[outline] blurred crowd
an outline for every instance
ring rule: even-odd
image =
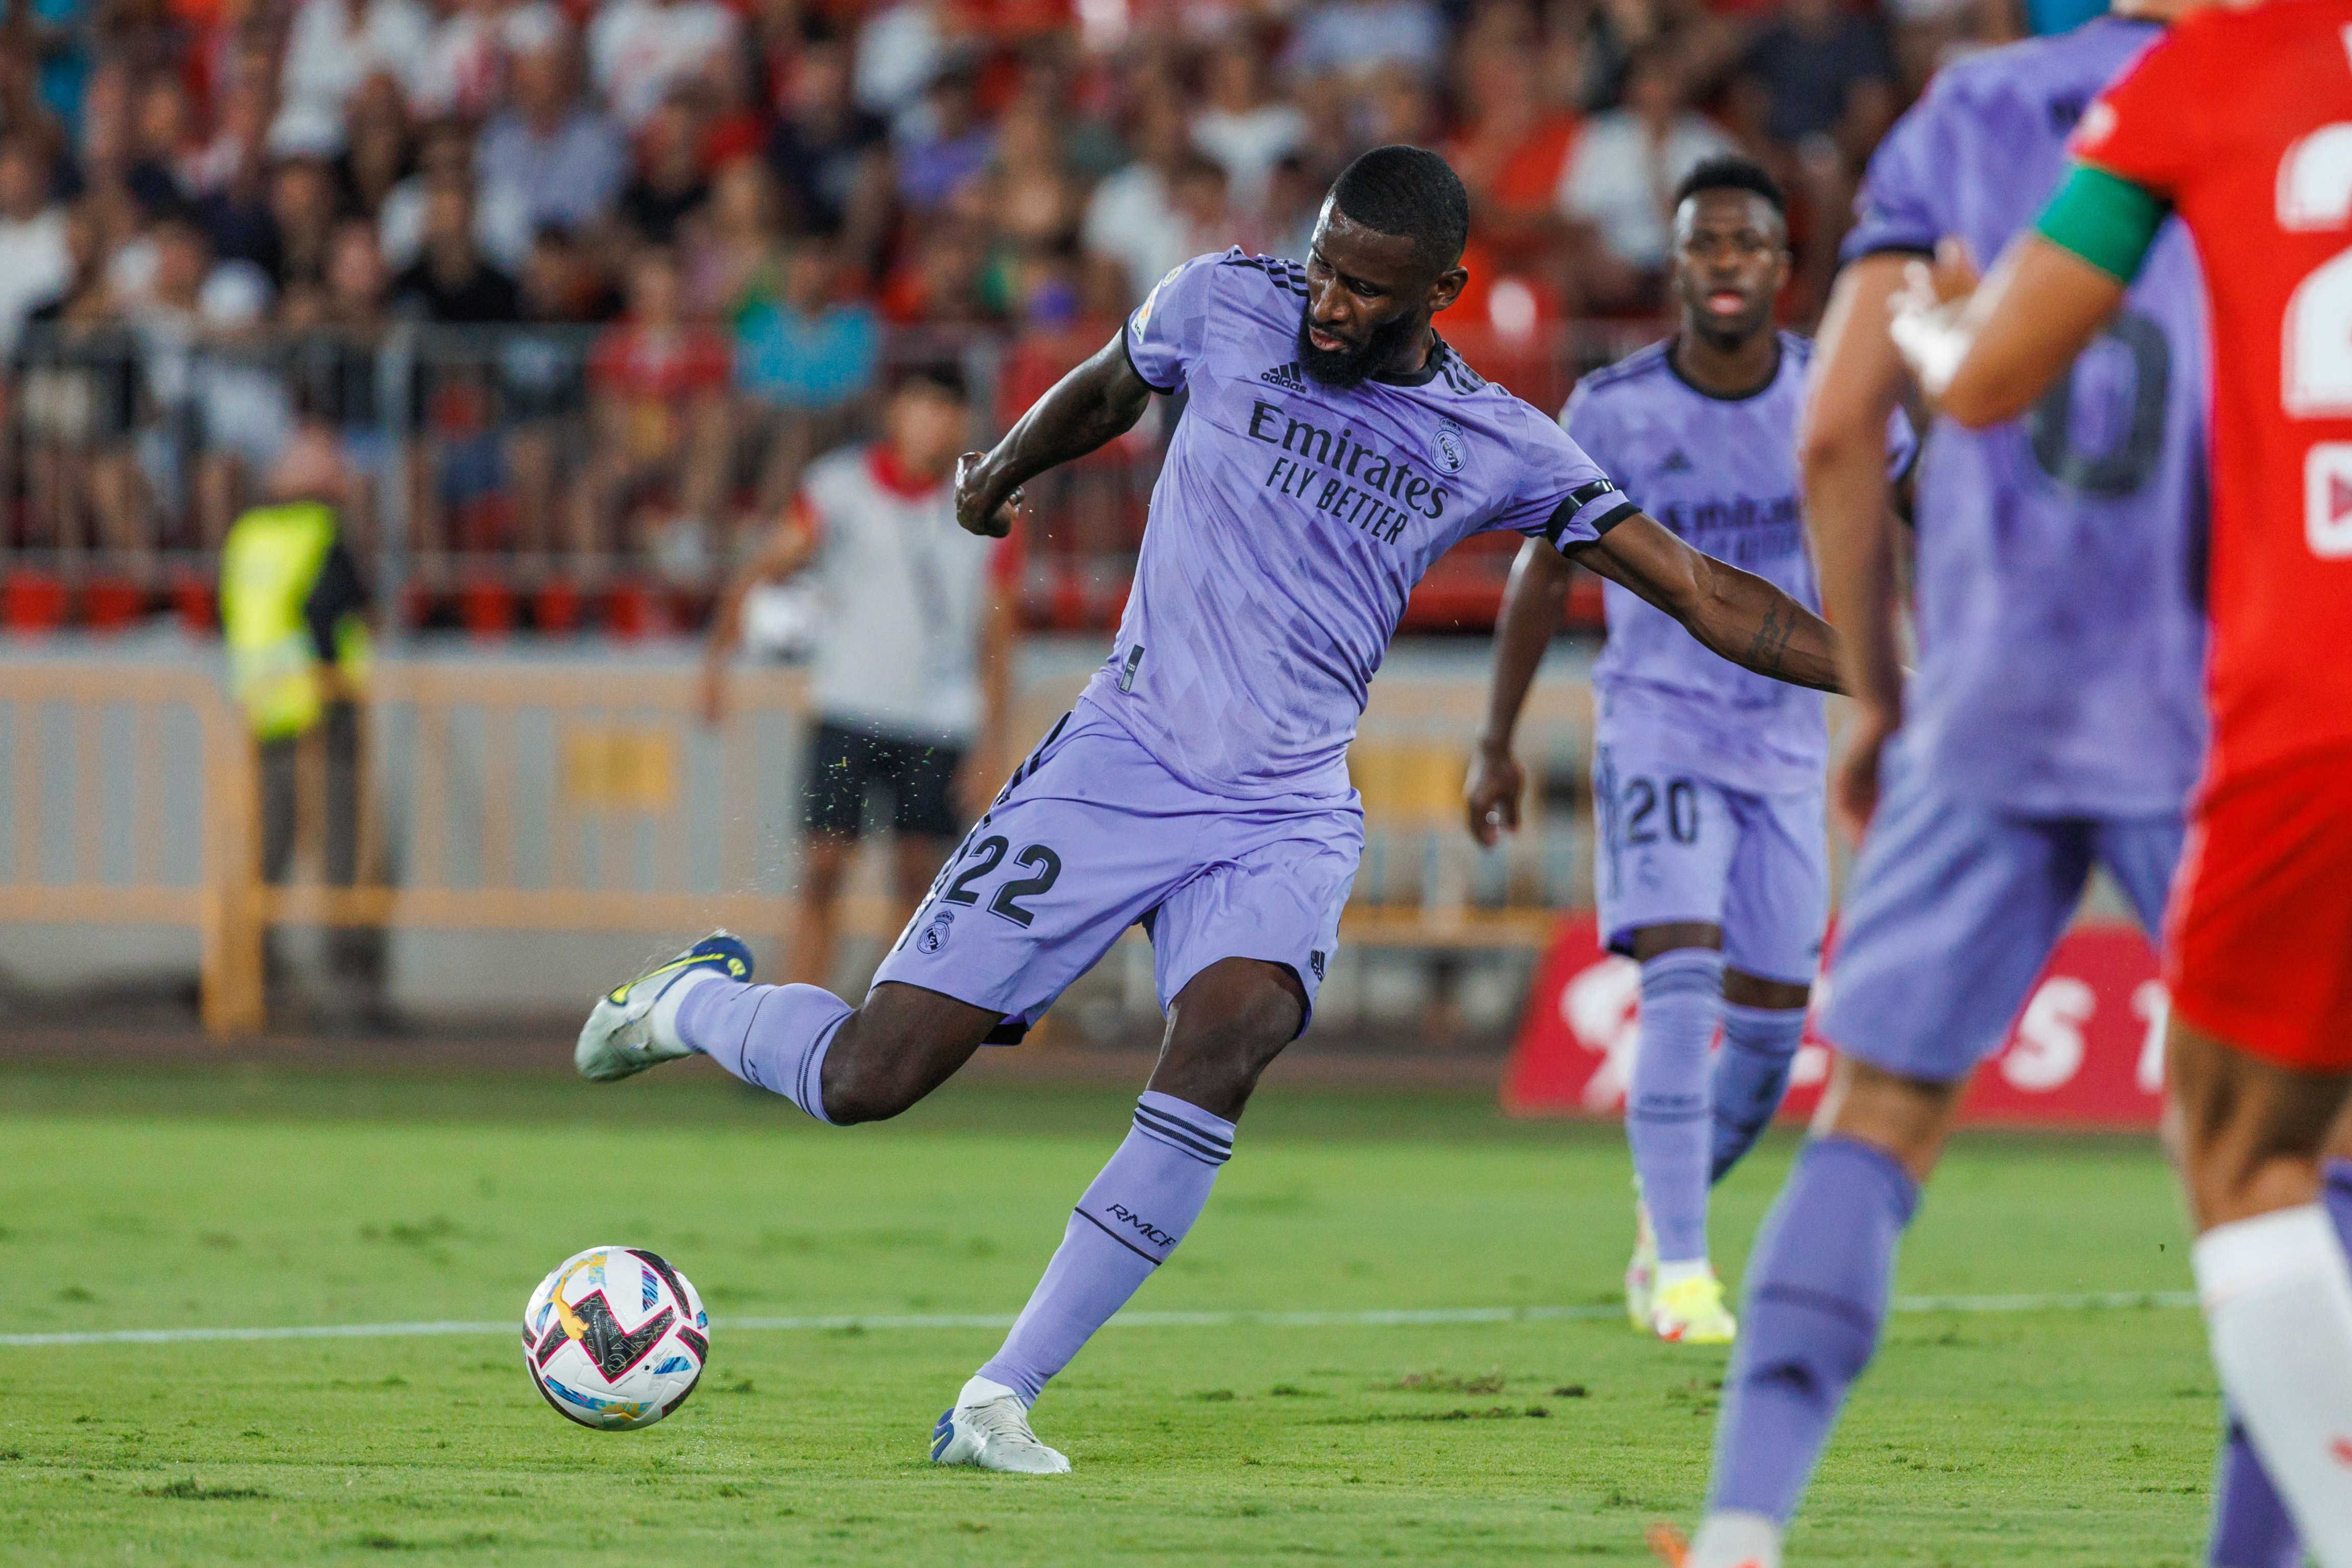
[[[711,582],[811,461],[867,417],[885,363],[909,342],[988,345],[1000,418],[1112,332],[1121,313],[1181,258],[1229,245],[1300,256],[1328,180],[1364,146],[1406,141],[1444,149],[1474,194],[1473,288],[1441,327],[1463,342],[1545,343],[1573,322],[1655,312],[1668,237],[1663,194],[1700,157],[1734,146],[1767,161],[1792,192],[1800,269],[1786,314],[1807,321],[1823,296],[1855,179],[1875,140],[1942,59],[2015,36],[2016,0],[1888,0],[1883,12],[1822,0],[16,0],[0,34],[0,352],[8,361],[3,544],[23,552],[99,550],[136,575],[172,552],[211,549],[305,422],[334,427],[353,468],[402,491],[396,517],[356,523],[397,531],[417,582],[486,551],[583,582],[652,564],[671,582]]]

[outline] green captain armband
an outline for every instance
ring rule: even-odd
[[[2169,202],[2138,184],[2094,165],[2077,163],[2041,213],[2034,228],[2044,238],[2126,284],[2136,276],[2170,208]]]

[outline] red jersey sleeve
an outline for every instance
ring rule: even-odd
[[[2214,68],[2197,47],[2193,30],[2176,27],[2156,40],[2103,91],[2084,112],[2070,142],[2070,151],[2079,160],[2169,199],[2196,158],[2195,132],[2201,116],[2183,110],[2211,96],[2198,84],[2197,76]]]

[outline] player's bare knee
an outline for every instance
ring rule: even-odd
[[[1932,1173],[1949,1134],[1967,1080],[1943,1083],[1891,1073],[1849,1056],[1840,1056],[1833,1068],[1831,1082],[1813,1123],[1813,1134],[1834,1136],[1871,1144],[1895,1157],[1921,1182]]]
[[[2342,1075],[2301,1073],[2270,1065],[2190,1025],[2175,1014],[2168,1045],[2168,1110],[2177,1128],[2178,1152],[2199,1229],[2314,1201],[2319,1190],[2319,1159],[2328,1148],[2352,1080]]]
[[[1808,1006],[1811,996],[1810,984],[1769,979],[1727,967],[1724,974],[1722,992],[1725,1002],[1732,1005],[1782,1011],[1790,1011]]]

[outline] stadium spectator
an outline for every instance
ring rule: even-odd
[[[325,163],[311,158],[291,158],[278,163],[270,176],[269,208],[278,246],[278,264],[273,272],[280,290],[320,284],[327,279],[337,218],[335,191],[331,173]]]
[[[573,508],[572,548],[585,566],[604,551],[645,543],[663,574],[677,583],[699,584],[711,571],[723,510],[729,429],[727,394],[731,368],[727,342],[707,324],[688,319],[677,259],[665,248],[649,246],[630,263],[629,314],[600,336],[588,363],[591,447]]]
[[[408,115],[394,80],[381,72],[363,79],[350,101],[345,148],[335,157],[334,169],[343,208],[371,218],[378,217],[392,191],[411,171],[412,152]]]
[[[511,322],[520,318],[520,300],[513,278],[491,263],[479,246],[470,176],[462,168],[439,170],[421,190],[415,258],[396,274],[392,289],[395,311],[436,324],[478,324]],[[388,242],[383,247],[388,262],[397,262],[395,247]]]
[[[877,272],[893,184],[885,121],[857,105],[852,97],[848,50],[837,40],[824,37],[803,46],[789,69],[779,119],[768,142],[767,158],[782,189],[791,223],[804,232],[840,238],[843,261],[868,277]]]
[[[1556,202],[1579,242],[1580,276],[1589,302],[1601,309],[1654,305],[1666,262],[1670,230],[1666,201],[1680,179],[1705,158],[1734,150],[1726,133],[1687,106],[1684,61],[1662,45],[1637,51],[1626,65],[1624,106],[1597,114],[1585,123],[1561,176]]]
[[[1779,16],[1756,37],[1740,63],[1745,86],[1761,100],[1763,132],[1778,146],[1801,153],[1824,142],[1826,153],[1858,168],[1894,119],[1897,70],[1885,37],[1874,17],[1840,6],[1835,0],[1784,0]]]
[[[393,83],[404,102],[421,82],[431,34],[431,13],[416,0],[301,0],[294,14],[279,81],[279,109],[270,129],[270,143],[278,152],[333,155],[347,146],[347,110],[369,79],[381,75]]]
[[[946,62],[950,35],[940,0],[899,0],[869,15],[857,32],[853,80],[856,105],[891,125],[918,111],[926,89]]]
[[[124,172],[123,184],[141,206],[150,214],[183,205],[190,194],[183,175],[191,153],[185,91],[177,81],[167,77],[154,79],[137,95],[132,136],[133,157]]]
[[[897,190],[899,198],[917,218],[945,205],[959,189],[980,175],[994,156],[994,129],[980,120],[975,103],[976,79],[971,68],[959,66],[941,72],[925,89],[920,128],[910,132],[902,121],[898,138]]]
[[[1206,68],[1206,104],[1192,119],[1191,132],[1193,144],[1224,169],[1231,198],[1243,210],[1256,212],[1262,205],[1274,167],[1299,147],[1307,132],[1305,117],[1296,106],[1272,98],[1268,89],[1264,54],[1256,36],[1249,30],[1235,27],[1213,46]]]
[[[1445,153],[1472,198],[1474,229],[1498,268],[1538,271],[1549,264],[1560,238],[1561,219],[1554,204],[1579,128],[1575,116],[1546,100],[1541,79],[1542,58],[1529,51],[1527,40],[1499,41],[1465,57],[1460,67],[1461,100],[1468,108],[1466,121]]]
[[[971,440],[971,403],[960,369],[946,364],[912,367],[899,374],[883,414],[881,440],[833,453],[814,468],[758,556],[730,584],[712,624],[701,678],[704,715],[715,724],[726,714],[726,664],[742,639],[744,601],[753,587],[814,569],[826,607],[815,639],[811,687],[817,720],[809,742],[800,897],[787,973],[809,984],[824,984],[833,970],[840,884],[869,816],[869,793],[887,791],[893,839],[890,928],[902,924],[932,880],[961,826],[976,815],[1001,777],[1012,616],[1003,577],[1009,545],[968,535],[956,524],[950,480],[957,456]]]
[[[709,185],[700,155],[698,129],[688,95],[674,93],[647,118],[637,137],[638,163],[618,200],[617,216],[643,243],[667,246],[677,237],[680,220],[703,205],[709,195]]]
[[[73,264],[65,210],[50,200],[48,173],[31,142],[16,139],[0,146],[0,354],[13,354],[23,322],[30,312],[63,293],[72,279]]]
[[[415,83],[411,108],[426,119],[457,118],[477,122],[497,101],[505,68],[503,19],[499,14],[499,0],[438,0],[438,13],[429,32],[425,57]]]
[[[505,179],[480,176],[477,173],[472,138],[457,121],[438,121],[426,127],[420,141],[416,173],[400,181],[386,194],[378,211],[381,244],[389,265],[403,268],[418,257],[425,245],[425,214],[429,192],[437,185],[467,189],[475,242],[487,260],[509,276],[520,268],[532,237],[531,198],[526,189]]]
[[[1379,68],[1393,64],[1433,79],[1442,68],[1446,39],[1440,10],[1423,0],[1338,0],[1308,9],[1298,21],[1284,62],[1288,70],[1302,77],[1330,73],[1350,78],[1366,78]]]
[[[529,219],[535,229],[553,226],[573,231],[586,230],[608,216],[628,171],[628,148],[616,125],[593,100],[577,91],[572,40],[560,23],[551,25],[543,40],[510,58],[509,101],[487,124],[478,147],[477,170],[483,182],[524,192]]]
[[[1175,191],[1186,173],[1200,177],[1200,161],[1183,119],[1183,105],[1167,84],[1150,82],[1134,105],[1134,160],[1097,184],[1080,231],[1088,254],[1118,268],[1129,299],[1141,299],[1178,263],[1199,254],[1195,222]]]
[[[597,12],[588,37],[593,77],[612,110],[631,131],[642,126],[667,99],[672,89],[694,78],[711,56],[739,47],[742,30],[737,14],[717,0],[612,0]]]
[[[735,317],[734,382],[742,395],[742,438],[737,445],[754,456],[761,513],[771,516],[797,489],[803,470],[818,454],[847,439],[865,413],[866,397],[874,385],[881,346],[881,325],[870,305],[837,296],[838,271],[830,242],[811,236],[794,241],[785,258],[782,295],[751,300]]]

